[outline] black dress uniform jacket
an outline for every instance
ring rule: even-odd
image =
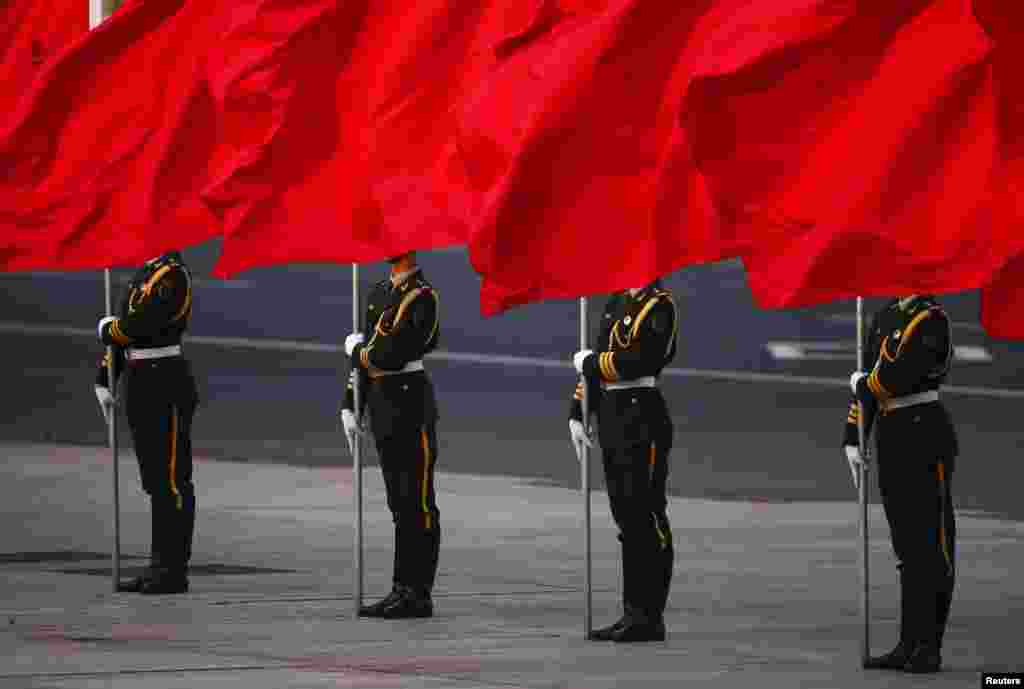
[[[436,348],[439,340],[439,303],[437,294],[418,269],[400,285],[393,287],[390,278],[376,283],[368,296],[365,318],[368,340],[353,349],[350,369],[361,376],[361,413],[369,408],[372,433],[378,437],[388,437],[399,429],[415,428],[437,422],[438,412],[433,387],[425,373],[392,375],[386,373],[401,370],[411,362],[420,360]],[[355,410],[351,378],[346,388],[344,409]]]

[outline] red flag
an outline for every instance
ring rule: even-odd
[[[746,263],[749,284],[759,304],[768,308],[802,306],[856,296],[956,291],[984,285],[1014,253],[1012,232],[993,223],[994,193],[1002,178],[1001,139],[996,123],[998,104],[992,41],[976,23],[966,0],[918,0],[911,2],[864,5],[826,36],[795,45],[737,72],[696,85],[694,99],[699,164],[741,234],[751,238]],[[701,135],[725,130],[730,136]]]
[[[0,270],[51,269],[86,269],[137,263],[162,251],[202,241],[217,233],[215,221],[197,198],[214,145],[213,108],[202,78],[205,52],[215,40],[223,19],[212,11],[228,5],[194,0],[134,0],[44,68],[11,125],[0,134]]]
[[[256,113],[264,122],[236,142],[238,164],[225,169],[223,177],[203,195],[224,219],[226,240],[216,274],[227,276],[252,267],[292,262],[344,262],[377,260],[409,250],[433,248],[460,243],[465,235],[461,214],[449,208],[449,196],[436,164],[453,139],[451,110],[495,54],[544,33],[561,15],[554,0],[526,3],[501,0],[376,1],[340,3],[334,12],[324,12],[295,33],[287,48],[258,61],[267,88],[252,89],[229,77],[218,90],[218,107],[226,119]],[[273,33],[260,33],[240,24],[234,40],[258,43],[272,40]],[[225,73],[244,72],[246,61],[225,60]]]
[[[687,264],[724,258],[738,250],[734,238],[722,234],[705,181],[694,165],[691,136],[685,112],[689,87],[696,76],[733,70],[756,54],[837,21],[805,1],[725,0],[683,3],[612,0],[597,10],[564,23],[549,38],[500,63],[459,114],[459,150],[468,185],[476,191],[470,249],[473,265],[482,276],[481,309],[486,316],[516,305],[548,298],[565,298],[641,285]]]
[[[995,194],[995,226],[1017,239],[1015,258],[1005,265],[982,291],[981,308],[981,322],[989,336],[1008,339],[1024,339],[1024,78],[1020,68],[1024,61],[1024,5],[993,0],[973,0],[975,15],[982,26],[996,42],[993,64],[999,99],[998,124],[1002,146],[1002,177]]]
[[[0,112],[4,118],[9,117],[44,63],[52,59],[75,40],[89,31],[89,15],[88,0],[7,0],[0,4]]]

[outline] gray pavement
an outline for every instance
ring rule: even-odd
[[[1024,578],[1014,575],[1024,563],[1024,524],[960,512],[960,569],[942,675],[924,678],[859,670],[855,503],[845,501],[782,503],[673,498],[669,506],[678,552],[666,643],[620,646],[583,642],[581,497],[578,490],[514,477],[442,473],[437,478],[444,536],[434,618],[409,623],[353,619],[352,474],[348,467],[226,462],[200,458],[195,467],[200,503],[192,594],[158,598],[109,593],[111,464],[106,450],[79,445],[0,445],[0,499],[6,525],[0,559],[0,688],[222,687],[229,683],[256,689],[321,687],[593,689],[607,687],[976,687],[980,671],[1023,670],[1020,633],[1024,610]],[[618,613],[618,555],[606,498],[593,494],[594,623],[612,620]],[[895,573],[884,520],[876,508],[872,516],[873,648],[883,651],[895,638]],[[391,530],[378,470],[366,470],[367,593],[383,595],[390,573]],[[129,451],[120,458],[124,567],[137,567],[147,546],[148,524],[134,460]]]

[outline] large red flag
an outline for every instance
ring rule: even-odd
[[[1005,142],[998,124],[999,99],[992,41],[973,19],[968,0],[916,0],[912,2],[864,5],[827,36],[792,46],[736,72],[695,85],[693,103],[698,164],[741,234],[750,238],[746,263],[749,284],[760,306],[796,307],[856,296],[956,291],[984,285],[1015,254],[1017,241],[1009,227],[995,222],[997,189],[1004,184],[1002,153]],[[729,137],[701,135],[729,130]]]
[[[563,24],[550,37],[501,62],[459,113],[459,150],[467,185],[473,189],[471,260],[483,279],[480,305],[485,316],[538,299],[571,297],[640,285],[687,264],[723,258],[738,251],[737,239],[722,233],[703,177],[694,166],[691,135],[685,116],[688,89],[695,76],[734,70],[752,57],[805,34],[814,34],[835,23],[845,10],[822,12],[813,3],[794,1],[723,0],[686,3],[611,0],[596,11]]]
[[[228,166],[203,196],[225,221],[225,244],[216,272],[224,277],[252,267],[293,262],[344,262],[378,260],[401,252],[462,243],[465,233],[462,214],[449,208],[448,190],[438,172],[438,161],[453,139],[451,109],[500,52],[512,52],[550,29],[563,14],[555,0],[512,2],[505,0],[377,0],[342,3],[312,20],[285,49],[258,61],[267,89],[255,90],[228,76],[217,90],[219,111],[229,120],[237,113],[257,113],[264,121],[236,141],[238,165]],[[239,24],[235,41],[265,42],[269,37]],[[233,60],[228,49],[223,71],[229,75],[246,71],[246,60]]]
[[[1021,69],[1024,59],[1024,4],[1003,2],[999,0],[973,0],[975,14],[982,26],[996,42],[993,64],[999,99],[998,123],[1002,143],[1001,160],[1003,175],[995,194],[995,223],[997,228],[1010,233],[1017,241],[1016,256],[996,274],[992,281],[982,290],[981,309],[982,324],[989,336],[1010,339],[1024,339],[1024,74]]]
[[[89,31],[89,11],[88,0],[4,0],[0,5],[0,119],[9,117],[44,63],[54,58],[66,47]]]
[[[206,51],[226,21],[214,11],[227,4],[191,0],[134,0],[44,68],[9,126],[0,133],[0,270],[51,269],[86,269],[133,264],[171,248],[177,248],[204,240],[216,234],[218,227],[197,196],[215,143],[213,107],[202,78]]]

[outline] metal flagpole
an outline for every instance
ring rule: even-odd
[[[862,461],[858,469],[858,485],[859,519],[861,584],[860,597],[860,612],[863,625],[861,647],[862,664],[867,662],[870,652],[870,604],[868,522],[868,476],[869,450],[865,430],[865,409],[863,403],[859,402],[858,425],[859,445]],[[864,337],[864,307],[863,298],[857,297],[857,363],[858,371],[864,371],[865,366]]]
[[[353,466],[355,501],[355,566],[354,597],[355,613],[357,617],[363,600],[363,525],[362,448],[361,435],[357,432],[353,441]],[[353,332],[360,332],[359,265],[354,263],[352,267],[352,314]],[[361,423],[360,376],[356,367],[352,367],[354,411],[358,429]]]
[[[108,386],[113,398],[107,421],[108,429],[108,443],[111,450],[113,470],[113,522],[114,526],[112,558],[112,581],[113,591],[117,592],[120,579],[120,520],[119,497],[119,460],[117,422],[117,382],[115,376],[115,357],[114,346],[107,347],[108,356],[107,360]],[[104,270],[105,296],[105,309],[107,317],[112,315],[112,279],[110,268]]]
[[[590,466],[589,447],[584,443],[581,449],[581,485],[584,501],[584,519],[585,569],[585,590],[584,594],[585,612],[585,638],[589,638],[592,628],[592,590],[591,521]],[[580,314],[579,346],[581,351],[587,349],[588,343],[588,305],[586,297],[580,297]],[[584,430],[590,436],[590,421],[586,378],[581,374],[582,387],[581,404]]]
[[[120,521],[119,498],[119,458],[117,428],[117,389],[115,375],[115,356],[114,347],[107,347],[108,385],[113,401],[107,420],[108,432],[108,443],[111,450],[113,463],[113,509],[114,527],[112,557],[112,589],[117,592],[120,579]],[[89,0],[89,25],[91,31],[104,20],[103,0]],[[106,317],[113,315],[112,298],[112,279],[110,268],[104,270],[105,302]]]

